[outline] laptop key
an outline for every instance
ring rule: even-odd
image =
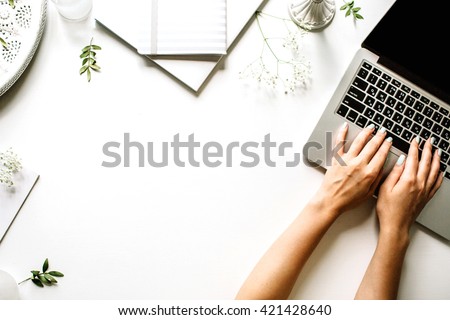
[[[387,82],[382,79],[379,79],[379,80],[376,85],[379,89],[384,90],[388,84]]]
[[[362,79],[358,77],[355,77],[354,82],[353,80],[353,85],[363,91],[365,91],[369,85],[367,82]]]
[[[366,78],[369,73],[366,69],[362,68],[358,71],[358,76],[364,79]]]
[[[393,79],[392,82],[396,87],[400,87],[401,86],[401,82],[395,79]]]
[[[369,108],[367,108],[364,113],[364,114],[367,118],[372,119],[375,113],[375,111]]]
[[[393,108],[395,106],[396,102],[395,98],[389,96],[386,100],[385,103],[386,104],[391,107]]]
[[[381,76],[382,75],[382,71],[376,68],[374,68],[373,71],[376,75]]]
[[[443,127],[438,124],[434,124],[433,129],[432,127],[432,132],[438,135],[440,135],[443,129]]]
[[[445,128],[441,134],[441,137],[446,140],[450,140],[450,131],[446,129]]]
[[[407,108],[405,111],[404,115],[409,118],[412,119],[415,113],[416,112],[412,109],[408,107]]]
[[[421,102],[420,101],[416,101],[416,103],[414,105],[414,109],[417,111],[422,112],[423,109],[425,105]]]
[[[349,108],[343,105],[341,105],[337,111],[337,114],[342,115],[340,116],[345,117],[349,109]]]
[[[411,94],[414,98],[419,99],[421,95],[417,91],[413,90],[411,93]]]
[[[422,128],[421,126],[415,123],[414,123],[411,129],[411,130],[414,134],[419,135],[420,132]]]
[[[449,159],[449,155],[448,153],[443,151],[441,155],[441,161],[445,163],[447,163]]]
[[[378,101],[377,101],[374,106],[374,110],[375,110],[381,113],[382,112],[384,108],[384,104]]]
[[[428,105],[430,101],[429,99],[424,96],[423,95],[420,99],[424,104]]]
[[[388,82],[390,82],[392,79],[392,77],[387,74],[383,74],[382,77],[382,78]]]
[[[383,91],[379,91],[378,96],[377,94],[377,99],[382,102],[386,102],[385,101],[387,97],[387,94]]]
[[[431,132],[426,129],[423,129],[420,134],[420,138],[421,136],[424,140],[428,140],[431,134]]]
[[[395,105],[395,110],[400,111],[398,112],[403,113],[406,107],[406,105],[401,102],[397,102],[396,107]]]
[[[431,118],[434,111],[433,109],[427,106],[427,108],[426,106],[423,113],[428,117]]]
[[[352,110],[351,109],[346,118],[350,121],[353,122],[355,122],[358,116],[358,113],[356,111]]]
[[[410,146],[409,143],[398,137],[394,135],[387,135],[390,136],[393,140],[393,146],[399,150],[405,153],[408,153],[409,147]]]
[[[415,121],[420,124],[423,122],[424,118],[424,116],[422,114],[418,113],[417,113],[414,118],[414,122]]]
[[[407,118],[405,118],[402,123],[402,124],[405,128],[410,129],[413,122],[411,122],[413,121]]]
[[[427,117],[423,123],[423,126],[428,129],[431,129],[433,125],[433,121],[432,121],[429,119]]]
[[[447,166],[446,164],[441,163],[440,167],[440,171],[442,172],[446,172]]]
[[[448,116],[449,115],[449,111],[448,110],[443,108],[442,106],[439,110],[439,113],[440,111],[443,115]]]
[[[449,127],[450,129],[450,119],[446,117],[442,120],[442,123],[441,123],[444,127],[448,129]]]
[[[449,179],[450,179],[450,173],[448,172],[446,172],[445,175],[446,178]]]
[[[374,96],[377,94],[378,90],[377,88],[371,85],[368,89],[367,92],[369,95]]]
[[[394,122],[388,119],[386,119],[383,124],[383,128],[384,126],[387,130],[391,130],[394,124]]]
[[[360,113],[361,113],[364,111],[365,107],[363,104],[358,101],[347,95],[344,99],[343,102],[344,104],[357,111]]]
[[[373,107],[376,101],[375,98],[371,97],[372,96],[367,96],[365,100],[364,101],[365,104],[370,107]]]
[[[406,96],[406,93],[400,90],[398,90],[396,94],[395,95],[395,96],[398,100],[403,101]]]
[[[403,130],[403,128],[401,126],[397,125],[395,125],[392,131],[395,135],[400,136],[401,136],[401,134]]]
[[[381,116],[383,115],[377,113],[374,117],[373,119],[374,121],[375,122],[380,125],[382,124],[384,120],[384,116]]]
[[[356,123],[359,127],[364,128],[368,121],[368,119],[361,115],[360,115],[357,120]]]
[[[394,110],[388,107],[386,107],[383,113],[383,115],[384,115],[389,118],[393,115],[394,111]]]
[[[432,118],[435,121],[439,123],[440,123],[443,118],[443,115],[441,113],[435,112]]]
[[[365,61],[364,61],[362,65],[365,69],[370,70],[372,69],[372,65]]]
[[[394,96],[397,90],[397,88],[392,85],[390,85],[387,87],[387,91],[386,89],[387,93],[388,93],[392,96]]]
[[[440,106],[434,102],[431,102],[430,105],[433,109],[438,110],[439,110]]]
[[[352,85],[348,91],[348,94],[354,98],[358,99],[359,101],[363,101],[366,95],[364,92],[360,90],[353,86]]]
[[[449,148],[450,144],[448,141],[442,140],[439,144],[439,148],[445,151]]]
[[[432,145],[435,147],[438,147],[440,140],[441,139],[437,136],[433,134],[431,137],[432,137],[433,141]]]
[[[405,85],[402,85],[401,89],[407,93],[410,93],[411,92],[411,88]]]
[[[413,134],[409,131],[405,129],[402,135],[401,136],[404,140],[408,141],[412,141],[411,140],[413,136]]]
[[[395,122],[400,124],[403,119],[403,117],[400,113],[396,112],[393,117],[394,118],[392,118]]]
[[[407,96],[406,100],[405,98],[405,103],[410,106],[413,106],[416,100],[411,96]]]
[[[370,83],[374,85],[376,84],[379,78],[375,75],[376,74],[371,73],[366,80]]]

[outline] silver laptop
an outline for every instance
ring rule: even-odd
[[[323,148],[305,148],[305,156],[308,160],[326,168],[331,156],[326,152],[330,143],[330,133],[335,134],[345,121],[350,125],[346,149],[359,132],[370,124],[374,124],[377,130],[381,127],[388,129],[388,136],[393,137],[393,146],[385,168],[385,175],[390,171],[400,155],[408,152],[410,141],[417,136],[422,137],[422,145],[430,136],[435,138],[435,146],[442,149],[441,168],[445,176],[442,187],[417,219],[419,223],[446,239],[450,240],[450,73],[449,51],[445,49],[448,29],[446,11],[436,8],[431,15],[424,17],[424,8],[409,0],[397,0],[364,41],[348,68],[308,141],[309,145],[324,146]]]

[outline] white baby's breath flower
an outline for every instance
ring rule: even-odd
[[[13,178],[14,174],[22,169],[22,165],[18,155],[13,152],[11,148],[4,152],[0,152],[0,184],[4,184],[10,187],[14,185]]]
[[[257,12],[256,17],[259,28],[264,41],[262,51],[260,57],[246,67],[240,74],[240,79],[245,79],[250,78],[256,80],[260,84],[275,89],[281,85],[284,89],[285,93],[294,92],[298,88],[306,85],[311,73],[311,67],[309,62],[304,55],[301,54],[301,43],[302,39],[309,31],[299,27],[290,20],[269,15],[262,12]],[[287,34],[285,37],[278,37],[272,38],[266,37],[260,23],[260,16],[277,19],[283,23]],[[279,39],[283,41],[280,50],[276,52],[271,45],[271,40],[275,41]]]

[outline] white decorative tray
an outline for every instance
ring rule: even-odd
[[[11,7],[8,0],[0,0],[0,36],[7,44],[7,49],[0,44],[0,96],[4,94],[17,80],[28,66],[40,42],[44,29],[47,12],[47,0],[15,0],[15,8]]]

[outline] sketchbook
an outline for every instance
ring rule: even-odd
[[[0,243],[1,243],[5,235],[30,193],[39,178],[39,175],[24,168],[14,176],[14,186],[10,187],[4,185],[0,185]]]

